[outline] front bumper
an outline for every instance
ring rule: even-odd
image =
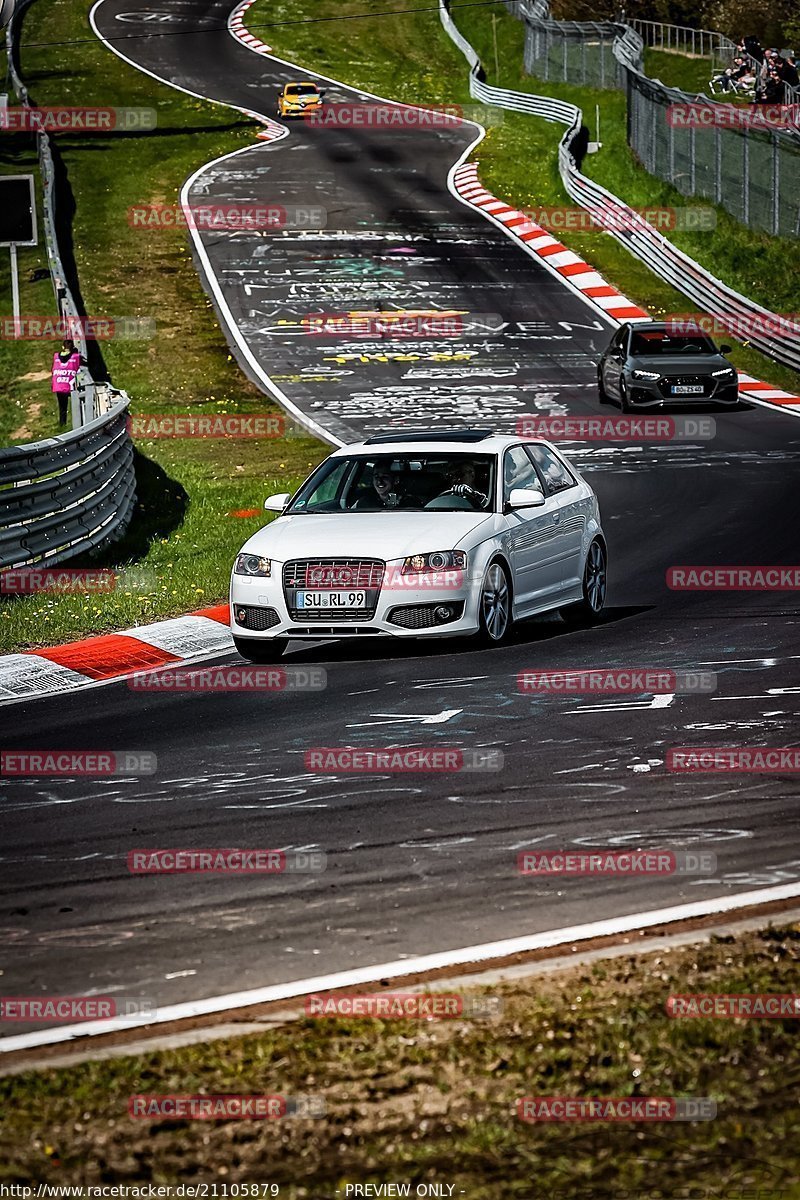
[[[720,382],[712,377],[693,377],[689,386],[703,386],[703,393],[672,394],[671,389],[674,384],[680,384],[683,377],[662,377],[657,380],[641,380],[626,374],[628,402],[634,406],[644,408],[659,408],[684,404],[717,404],[725,406],[736,404],[739,400],[738,379]]]
[[[314,613],[313,618],[290,611],[282,580],[283,565],[273,561],[273,575],[266,579],[232,574],[230,592],[231,631],[237,638],[263,640],[288,638],[306,641],[348,637],[388,636],[398,638],[440,637],[469,634],[477,631],[481,581],[464,572],[457,586],[443,585],[437,581],[433,587],[415,581],[413,587],[396,581],[378,589],[373,609],[366,614],[337,614],[335,610]],[[434,610],[445,608],[452,611],[446,620]],[[400,564],[388,563],[387,573],[400,570]]]

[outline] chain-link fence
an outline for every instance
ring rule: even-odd
[[[528,73],[543,80],[575,83],[596,88],[618,89],[625,86],[624,67],[615,54],[615,47],[619,39],[631,33],[628,27],[609,22],[558,22],[528,17],[525,45],[525,67]],[[635,33],[631,45],[635,60],[641,64],[641,41]]]
[[[631,148],[649,172],[673,186],[684,195],[710,198],[747,226],[781,236],[800,237],[800,132],[797,128],[798,112],[796,106],[736,106],[672,89],[642,74],[642,37],[629,26],[617,23],[557,22],[550,18],[541,0],[535,0],[521,11],[526,25],[525,66],[529,74],[544,79],[600,88],[625,88],[628,100],[627,138]]]
[[[683,93],[666,88],[633,71],[628,71],[628,141],[648,172],[672,184],[681,194],[708,198],[725,208],[731,215],[749,227],[788,237],[800,237],[800,137],[788,131],[740,127],[731,129],[717,122],[728,107],[703,100],[699,102]],[[749,118],[755,110],[744,110]]]

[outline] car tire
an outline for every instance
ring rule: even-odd
[[[604,386],[601,373],[598,370],[597,384],[598,396],[600,404],[606,404],[610,403],[610,398]]]
[[[585,562],[582,584],[582,599],[561,609],[561,615],[570,624],[576,626],[584,626],[592,624],[600,618],[604,607],[607,590],[607,553],[605,545],[599,538],[595,538],[590,545]]]
[[[631,405],[629,399],[628,399],[627,386],[624,379],[621,379],[619,384],[620,396],[620,405],[622,413],[627,413],[631,412]]]
[[[238,638],[234,636],[233,640],[237,652],[244,658],[251,662],[259,664],[269,664],[279,662],[284,652],[288,645],[289,638],[276,638],[260,640]]]
[[[512,604],[512,593],[508,570],[502,561],[495,559],[488,566],[481,588],[478,617],[479,629],[475,640],[480,646],[491,647],[500,645],[507,640],[513,627]]]

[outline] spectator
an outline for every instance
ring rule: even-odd
[[[800,87],[800,75],[793,55],[790,55],[782,60],[784,64],[782,77],[785,84],[792,88]]]
[[[52,390],[58,398],[59,412],[59,427],[64,428],[67,423],[67,416],[70,394],[74,386],[79,367],[86,362],[77,350],[73,341],[69,339],[64,339],[61,350],[54,354],[52,368]]]

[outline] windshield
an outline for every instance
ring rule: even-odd
[[[634,356],[646,356],[696,354],[716,354],[717,351],[712,340],[701,334],[677,334],[673,335],[660,331],[638,331],[633,334],[630,353]]]
[[[316,85],[310,83],[306,84],[291,85],[286,87],[286,93],[289,94],[305,95],[310,94],[317,94],[318,90]]]
[[[301,488],[286,513],[306,513],[408,511],[490,511],[494,508],[495,486],[495,460],[493,456],[464,453],[444,454],[388,453],[330,458],[318,468]]]

